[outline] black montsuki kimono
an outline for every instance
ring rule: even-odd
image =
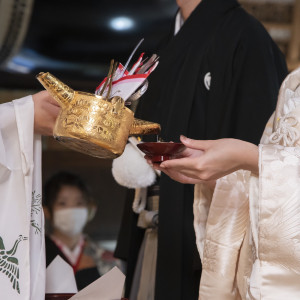
[[[192,13],[176,36],[171,36],[168,42],[160,52],[160,63],[149,79],[149,89],[140,100],[136,116],[143,119],[160,123],[162,128],[161,137],[166,141],[178,141],[181,134],[194,139],[216,139],[230,137],[258,143],[266,123],[275,108],[279,87],[287,72],[284,57],[261,24],[242,9],[236,0],[203,0]],[[198,299],[198,293],[201,265],[196,247],[193,225],[193,185],[184,185],[176,182],[163,174],[160,180],[160,195],[156,289],[156,300]],[[135,236],[130,234],[129,252],[134,255]],[[130,281],[132,269],[130,263],[133,259],[129,257],[128,280]],[[121,250],[121,245],[118,245],[117,252]],[[128,217],[128,211],[124,216]]]

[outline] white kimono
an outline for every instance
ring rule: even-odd
[[[44,220],[42,208],[41,169],[41,137],[33,134],[34,118],[34,106],[31,95],[24,98],[0,105],[0,299],[19,300],[43,300],[45,296],[45,262],[44,239]]]
[[[235,300],[239,299],[300,300],[300,124],[300,68],[289,75],[282,85],[275,114],[268,123],[259,147],[259,177],[255,176],[249,172],[241,170],[219,179],[213,192],[199,184],[195,186],[194,215],[194,223],[196,234],[196,240],[203,265],[203,270],[200,284],[199,299],[204,300]]]

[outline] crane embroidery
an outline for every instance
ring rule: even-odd
[[[0,272],[1,272],[9,278],[13,288],[15,290],[20,294],[19,281],[19,266],[18,260],[15,256],[18,246],[19,243],[24,240],[28,240],[28,238],[21,235],[20,234],[18,238],[15,242],[11,250],[7,251],[5,249],[4,242],[3,244],[3,240],[0,236]]]

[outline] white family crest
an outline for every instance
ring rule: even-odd
[[[210,91],[211,81],[211,74],[209,71],[204,77],[204,84],[208,91],[209,89]]]

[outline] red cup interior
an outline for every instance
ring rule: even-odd
[[[45,296],[45,300],[66,300],[70,299],[73,295],[76,295],[72,293],[64,293],[56,294],[52,293],[54,294],[46,294]]]
[[[71,293],[65,294],[66,293],[62,293],[60,294],[46,294],[45,296],[45,300],[68,300],[73,296],[76,294],[69,294]],[[127,298],[123,298],[120,300],[128,300]]]
[[[185,149],[185,145],[181,143],[163,142],[143,142],[137,145],[137,147],[143,152],[151,158],[152,162],[158,163],[169,159],[175,158]]]

